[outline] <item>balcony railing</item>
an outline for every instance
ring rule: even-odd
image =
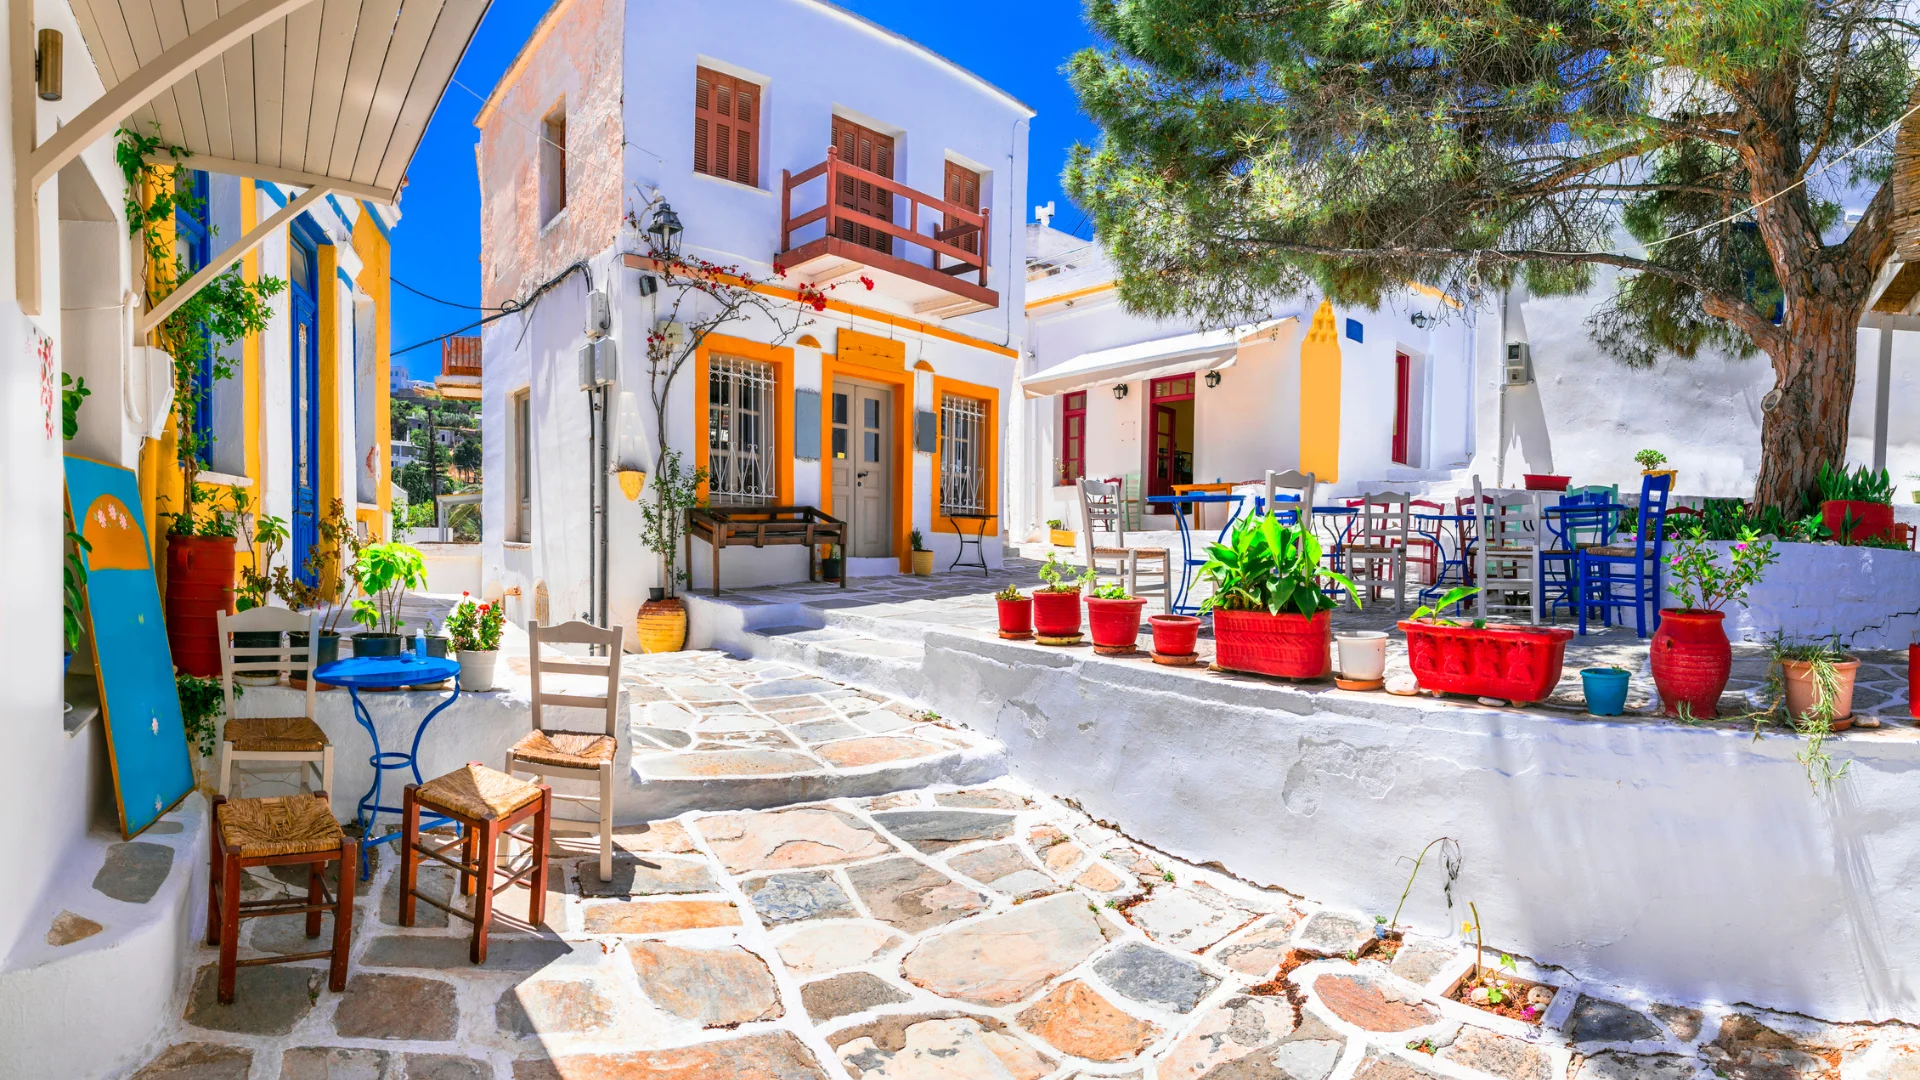
[[[783,170],[781,239],[776,261],[794,269],[827,255],[838,261],[862,263],[941,293],[948,295],[916,304],[916,309],[946,315],[999,306],[997,293],[988,287],[990,210],[976,211],[917,190],[885,176],[841,160],[836,147],[828,147],[826,160],[798,173]],[[796,190],[824,178],[822,204],[795,214]],[[893,255],[894,239],[927,252],[927,262]],[[882,217],[848,203],[853,202],[885,205],[891,216]],[[823,234],[796,244],[796,233],[822,224]],[[897,222],[904,202],[906,224]]]

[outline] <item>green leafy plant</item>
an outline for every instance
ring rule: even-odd
[[[1002,601],[1018,601],[1026,598],[1016,585],[1010,583],[1001,590],[995,594],[995,599]]]
[[[1346,575],[1320,567],[1321,548],[1312,530],[1285,524],[1276,512],[1240,519],[1224,543],[1209,544],[1209,558],[1200,570],[1200,578],[1213,584],[1213,593],[1202,603],[1202,611],[1233,610],[1312,616],[1337,604],[1320,586],[1321,577],[1340,583],[1359,605],[1358,591]]]
[[[497,651],[504,624],[504,612],[500,606],[473,600],[470,595],[463,593],[463,598],[447,615],[444,628],[455,651]]]
[[[1052,530],[1061,530],[1064,526],[1062,519],[1047,519],[1047,527]]]
[[[1082,569],[1059,561],[1056,552],[1049,551],[1046,560],[1038,570],[1038,576],[1045,584],[1041,591],[1060,593],[1076,592],[1081,590],[1085,583],[1092,581],[1096,572],[1090,567]]]
[[[63,436],[65,440],[71,440],[78,434],[78,413],[86,398],[91,395],[91,390],[86,387],[84,377],[76,378],[63,372],[61,376],[63,425]]]
[[[239,514],[231,508],[220,505],[218,493],[204,485],[195,482],[186,484],[182,491],[183,509],[177,513],[162,511],[159,515],[169,519],[169,534],[173,536],[234,539],[240,535]],[[170,507],[171,501],[165,496],[159,496],[156,501]]]
[[[700,489],[709,479],[705,468],[683,469],[680,452],[668,449],[662,452],[658,466],[649,483],[655,499],[640,503],[641,519],[640,538],[644,546],[661,558],[664,574],[663,581],[668,595],[673,595],[679,585],[692,583],[690,571],[678,568],[676,562],[688,525],[688,512],[702,504]]]
[[[1651,471],[1657,469],[1668,461],[1664,454],[1654,449],[1642,449],[1634,455],[1635,462],[1641,466],[1643,470]]]
[[[1094,598],[1108,600],[1126,600],[1132,598],[1126,589],[1124,583],[1117,582],[1097,586],[1090,595]]]
[[[401,606],[409,588],[424,588],[426,584],[424,560],[419,550],[403,543],[389,542],[365,545],[354,565],[353,575],[364,598],[353,600],[351,620],[372,632],[398,633],[402,625]]]
[[[176,676],[176,688],[182,717],[189,741],[202,757],[212,757],[217,740],[218,719],[223,710],[224,703],[221,680],[214,677],[200,677],[178,672]],[[236,697],[243,693],[243,688],[236,683],[233,690]]]
[[[1836,767],[1824,744],[1832,735],[1836,704],[1842,691],[1841,676],[1836,665],[1851,659],[1836,638],[1823,642],[1791,641],[1777,634],[1767,642],[1770,660],[1767,691],[1773,704],[1770,713],[1759,714],[1754,728],[1757,738],[1760,726],[1769,716],[1778,718],[1782,725],[1797,731],[1807,742],[1797,757],[1803,767],[1810,785],[1817,791],[1829,787],[1848,772],[1850,761]],[[1814,688],[1814,700],[1804,715],[1795,718],[1785,704],[1785,666],[1787,662],[1805,663]]]
[[[920,552],[929,550],[924,545],[922,534],[919,530],[915,529],[910,531],[909,541],[911,550],[915,552]]]
[[[1729,602],[1743,602],[1751,587],[1759,582],[1765,570],[1779,558],[1771,541],[1759,539],[1749,526],[1727,550],[1728,562],[1723,564],[1717,551],[1702,540],[1684,536],[1676,543],[1677,550],[1667,558],[1670,587],[1685,610],[1719,611]]]
[[[63,555],[64,632],[66,651],[71,653],[77,649],[83,630],[80,614],[85,608],[85,586],[89,577],[85,562],[80,555],[81,551],[91,552],[91,544],[82,535],[69,529],[65,539],[72,545]]]
[[[261,515],[254,521],[251,564],[239,568],[239,585],[235,592],[235,608],[240,612],[267,605],[269,597],[275,594],[273,569],[278,554],[289,539],[288,525],[284,520],[270,515]],[[237,489],[233,496],[237,512],[243,521],[249,516],[247,497]]]
[[[1871,471],[1864,465],[1849,473],[1843,465],[1837,468],[1830,464],[1822,463],[1815,482],[1821,501],[1856,501],[1891,505],[1895,488],[1887,469]]]
[[[1416,621],[1424,619],[1430,620],[1438,625],[1456,626],[1463,625],[1459,621],[1442,618],[1439,613],[1460,604],[1480,591],[1478,587],[1468,586],[1456,586],[1443,595],[1434,606],[1418,606],[1411,615],[1411,619]],[[1485,626],[1485,619],[1474,619],[1471,624],[1477,629]]]

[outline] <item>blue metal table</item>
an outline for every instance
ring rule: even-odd
[[[1440,556],[1440,565],[1433,584],[1421,590],[1420,599],[1425,602],[1443,594],[1449,586],[1467,584],[1469,576],[1468,558],[1473,543],[1463,526],[1476,520],[1476,515],[1455,513],[1416,513],[1411,516],[1416,521],[1430,527],[1416,527],[1419,533],[1433,543]],[[1443,526],[1448,523],[1454,523],[1459,540],[1451,558],[1448,554]],[[1459,576],[1450,578],[1449,570],[1457,570]]]
[[[1188,504],[1208,505],[1217,504],[1232,504],[1234,508],[1226,523],[1222,526],[1216,540],[1222,542],[1246,506],[1249,495],[1230,493],[1194,493],[1147,497],[1148,504],[1174,506],[1173,513],[1178,523],[1182,546],[1182,570],[1176,597],[1172,605],[1172,612],[1178,614],[1198,614],[1198,605],[1186,603],[1191,590],[1191,576],[1194,568],[1205,565],[1208,560],[1195,558],[1193,552],[1192,531],[1186,514],[1177,507]]]
[[[370,878],[370,853],[373,845],[398,840],[402,834],[397,832],[377,837],[372,834],[380,812],[402,815],[402,807],[379,804],[384,771],[410,769],[415,785],[424,782],[417,763],[418,746],[430,722],[459,697],[457,661],[445,658],[429,657],[416,659],[410,654],[399,657],[353,657],[316,667],[312,676],[322,683],[346,687],[351,695],[355,716],[372,741],[373,752],[368,761],[375,771],[372,787],[359,802],[356,818],[361,827],[361,880]],[[382,751],[378,733],[358,693],[362,689],[386,690],[437,683],[454,678],[453,694],[430,710],[417,726],[409,751]],[[423,828],[445,823],[446,818],[423,819]]]

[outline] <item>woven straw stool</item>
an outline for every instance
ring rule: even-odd
[[[301,795],[231,800],[221,795],[214,799],[207,932],[207,945],[219,947],[218,1001],[234,1003],[237,967],[330,958],[329,988],[344,991],[353,918],[354,872],[357,845],[334,820],[326,791]],[[272,915],[306,914],[306,937],[318,938],[322,927],[322,912],[333,911],[335,925],[329,950],[236,960],[240,920]],[[243,872],[249,867],[302,864],[309,865],[308,895],[304,903],[285,899],[241,900]],[[330,896],[323,877],[327,862],[339,861],[337,896]]]
[[[526,782],[474,762],[422,785],[407,785],[404,794],[400,924],[413,926],[419,899],[473,924],[470,960],[477,965],[485,962],[495,894],[519,882],[531,890],[528,922],[537,925],[544,919],[551,824],[552,793],[549,785]],[[475,897],[471,913],[440,902],[417,889],[418,866],[422,855],[460,870],[460,892]],[[423,806],[462,825],[462,836],[436,847],[422,841],[420,821]],[[496,853],[506,837],[529,845],[529,862],[494,884]],[[532,818],[532,833],[512,831],[514,826]],[[457,846],[463,849],[458,862],[444,854]]]

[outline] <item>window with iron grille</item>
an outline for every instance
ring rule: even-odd
[[[775,394],[774,368],[769,364],[732,357],[713,356],[709,368],[709,501],[716,505],[763,505],[777,502],[776,465],[774,454]]]
[[[946,515],[965,514],[983,514],[987,512],[986,439],[991,437],[986,428],[986,407],[984,402],[949,394],[943,396],[941,404],[941,512]]]

